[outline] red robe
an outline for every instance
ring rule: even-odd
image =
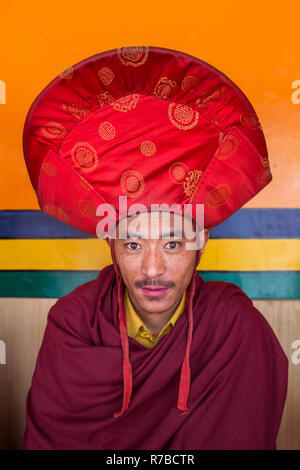
[[[122,352],[118,319],[117,282],[114,267],[110,265],[100,272],[96,279],[79,286],[69,294],[59,299],[50,309],[46,328],[26,404],[27,423],[22,449],[136,450],[143,449],[155,450],[250,449],[276,449],[276,442],[287,391],[288,360],[270,326],[245,293],[235,284],[222,281],[205,281],[198,274],[193,299],[193,334],[190,352],[190,389],[188,398],[189,414],[182,414],[176,406],[182,361],[185,355],[188,327],[187,308],[172,329],[151,350],[129,337],[129,353],[133,377],[132,393],[129,406],[122,416],[113,416],[122,406],[123,393]]]

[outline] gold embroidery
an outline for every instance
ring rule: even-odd
[[[219,185],[214,188],[207,194],[206,201],[207,205],[211,208],[215,208],[224,205],[229,198],[231,194],[231,189],[229,185],[225,183]]]
[[[105,140],[110,140],[114,138],[116,134],[116,131],[114,126],[109,122],[104,122],[100,124],[99,129],[99,135]]]
[[[260,154],[259,156],[260,160],[263,167],[269,167],[269,164],[268,157],[262,157]]]
[[[145,141],[141,143],[140,148],[141,153],[145,156],[153,156],[156,152],[156,145],[151,141]]]
[[[138,46],[136,47],[128,47],[118,48],[117,50],[118,56],[123,65],[137,67],[143,65],[146,61],[148,57],[149,51],[149,47]]]
[[[112,70],[111,69],[107,67],[102,67],[98,72],[98,76],[103,85],[109,85],[114,79],[114,74]]]
[[[143,176],[138,172],[134,170],[126,170],[122,175],[120,181],[123,194],[129,197],[134,198],[135,198],[141,195],[144,190],[145,183],[144,180]]]
[[[137,103],[139,99],[139,94],[129,94],[129,95],[121,97],[120,99],[114,101],[111,105],[116,111],[125,112],[129,111],[135,108]]]
[[[67,133],[67,131],[61,123],[55,122],[48,122],[45,126],[41,127],[41,131],[42,133],[45,137],[53,139],[64,138]]]
[[[240,120],[241,124],[247,128],[252,129],[256,129],[260,127],[260,124],[258,119],[256,115],[252,113],[245,113],[240,115]]]
[[[41,169],[50,176],[55,176],[57,173],[57,169],[55,165],[53,163],[44,161],[42,164]]]
[[[197,77],[193,76],[186,76],[182,81],[181,86],[182,90],[186,92],[190,91],[192,89],[198,84],[199,80]]]
[[[47,205],[43,206],[43,211],[49,215],[63,222],[68,223],[69,223],[70,219],[70,217],[58,206],[51,204],[45,204]]]
[[[169,175],[172,181],[178,184],[183,183],[188,173],[188,169],[185,164],[184,164],[180,162],[174,162],[169,169]]]
[[[80,120],[85,117],[89,114],[89,110],[85,108],[80,105],[72,104],[62,104],[62,107],[64,111],[74,116],[76,119]]]
[[[73,77],[74,71],[72,66],[70,66],[70,67],[66,69],[66,70],[59,74],[59,77],[63,79],[69,80]]]
[[[215,101],[220,98],[224,94],[226,89],[224,85],[222,85],[213,91],[210,95],[206,96],[207,92],[207,91],[202,92],[196,101],[196,103],[199,107],[200,108],[207,108],[207,107],[210,103]]]
[[[199,113],[188,106],[183,104],[170,103],[168,108],[168,112],[169,118],[173,125],[178,128],[182,130],[187,130],[193,128],[197,123],[199,119]]]
[[[199,180],[201,175],[203,174],[203,171],[197,170],[192,170],[188,172],[188,177],[187,175],[186,180],[183,184],[184,190],[186,195],[192,198],[193,194],[196,189]]]
[[[265,184],[271,181],[272,179],[272,175],[269,167],[268,167],[261,170],[260,171],[257,177],[257,181],[260,183]]]
[[[203,173],[203,171],[197,169],[189,171],[186,165],[180,162],[174,162],[169,169],[169,175],[172,180],[173,181],[178,184],[183,184],[183,189],[186,195],[189,197],[190,201],[192,201],[195,195],[195,192],[200,178]]]
[[[229,157],[233,156],[236,152],[238,148],[239,142],[237,138],[237,137],[229,134],[225,136],[215,154],[216,158],[223,160],[227,159]]]
[[[83,171],[88,172],[92,171],[97,166],[98,162],[98,156],[96,150],[92,145],[87,142],[79,142],[74,145],[71,152],[72,159],[76,166],[82,169]]]
[[[106,91],[102,93],[97,95],[98,100],[100,108],[101,107],[103,107],[109,104],[112,104],[115,100],[115,98],[108,92]]]
[[[99,220],[101,216],[96,216],[96,209],[97,209],[94,205],[90,200],[79,200],[78,204],[79,212],[85,217],[87,217],[93,220],[99,221],[97,220]]]
[[[157,83],[154,90],[153,95],[161,99],[164,99],[169,98],[173,90],[177,86],[176,82],[171,80],[166,77],[162,77]]]

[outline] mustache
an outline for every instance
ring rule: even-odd
[[[158,286],[163,287],[170,288],[175,286],[175,283],[172,281],[167,281],[151,279],[147,279],[143,280],[139,280],[135,282],[135,286],[138,287],[145,287],[149,286],[153,287]]]

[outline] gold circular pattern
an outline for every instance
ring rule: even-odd
[[[197,123],[199,119],[199,113],[188,106],[183,104],[170,103],[168,108],[168,112],[169,118],[173,125],[178,128],[182,130],[187,130],[193,128]]]
[[[53,163],[44,161],[42,164],[41,168],[44,172],[50,176],[56,176],[57,172],[57,168],[56,167]]]
[[[229,198],[231,194],[231,189],[229,185],[225,183],[224,183],[217,186],[208,193],[206,199],[207,206],[213,209],[217,207],[221,206],[225,204]]]
[[[267,168],[262,169],[259,173],[257,177],[257,181],[262,184],[266,184],[272,180],[272,175],[270,169],[270,167],[265,167]]]
[[[66,70],[59,74],[59,77],[63,79],[69,80],[73,77],[74,71],[72,66],[70,66],[70,67],[66,69]]]
[[[199,81],[197,77],[193,76],[186,76],[182,81],[181,86],[182,90],[186,92],[190,91],[190,90],[196,86]]]
[[[109,85],[114,79],[114,74],[112,70],[111,69],[107,67],[102,67],[98,72],[98,76],[103,85]]]
[[[172,181],[178,184],[183,183],[188,174],[188,169],[185,164],[184,164],[180,162],[174,162],[169,169],[169,175]]]
[[[107,140],[111,140],[115,137],[116,133],[115,127],[109,122],[106,121],[106,122],[101,123],[99,127],[99,134],[102,139]]]
[[[79,210],[80,214],[91,219],[95,221],[99,220],[100,216],[96,216],[96,209],[97,209],[94,205],[90,200],[79,200],[78,205]]]
[[[69,223],[70,221],[70,217],[58,206],[51,204],[45,204],[47,205],[43,206],[43,211],[49,215],[65,223]]]
[[[143,65],[146,61],[148,57],[149,51],[149,47],[138,46],[136,47],[128,47],[118,48],[117,50],[118,56],[122,64],[128,66],[132,66],[137,67]]]
[[[64,138],[67,133],[67,131],[61,123],[55,122],[48,122],[45,126],[41,127],[41,131],[44,136],[51,139],[59,139]]]
[[[134,198],[135,198],[141,195],[144,190],[144,188],[145,184],[143,176],[138,172],[134,170],[126,170],[122,175],[120,181],[121,187],[123,194],[129,197]]]
[[[169,77],[162,77],[157,83],[153,92],[153,96],[157,96],[156,97],[161,99],[165,99],[169,98],[173,90],[177,87],[177,83],[174,81],[167,78]]]
[[[140,148],[141,153],[145,156],[153,156],[156,152],[156,145],[151,141],[145,141],[141,143]]]
[[[256,129],[260,127],[260,124],[258,119],[256,115],[252,113],[245,113],[240,115],[240,120],[241,124],[247,128],[252,129]]]
[[[87,142],[79,142],[74,145],[71,152],[72,159],[76,166],[80,168],[85,172],[89,172],[95,169],[98,164],[98,156],[96,150],[92,145]]]
[[[224,160],[234,155],[236,152],[238,148],[238,144],[239,144],[237,137],[236,137],[232,135],[226,135],[222,141],[221,145],[220,146],[217,150],[215,156],[220,160]]]

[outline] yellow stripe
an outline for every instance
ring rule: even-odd
[[[232,271],[236,270],[247,271],[290,270],[300,270],[300,240],[296,239],[211,239],[208,242],[202,258],[197,269],[203,270],[222,271]]]
[[[2,239],[0,243],[0,270],[100,270],[112,262],[109,248],[104,240],[94,239],[29,239],[8,240]],[[199,270],[223,271],[274,270],[300,270],[300,240],[296,239],[209,239],[205,251],[198,267]]]

